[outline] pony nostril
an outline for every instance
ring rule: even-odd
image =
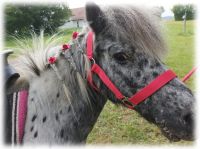
[[[190,113],[187,114],[183,116],[183,120],[184,120],[186,124],[192,124],[193,122],[193,115]]]

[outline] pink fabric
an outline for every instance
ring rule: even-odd
[[[20,99],[19,103],[18,118],[18,139],[19,143],[22,143],[22,141],[24,133],[25,122],[26,118],[27,110],[27,105],[28,91],[24,90],[22,91],[20,91],[19,96],[19,101]]]

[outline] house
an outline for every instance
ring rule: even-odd
[[[77,8],[71,9],[72,15],[69,19],[70,20],[67,20],[65,24],[59,28],[62,29],[77,28],[79,28],[85,26],[87,22],[86,23],[85,16],[85,8],[83,7],[79,7],[81,8]]]

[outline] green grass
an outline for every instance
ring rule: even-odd
[[[114,105],[108,101],[96,124],[94,128],[88,137],[87,143],[90,144],[111,144],[109,143],[116,144],[144,144],[149,145],[147,144],[156,145],[162,144],[185,145],[189,145],[194,143],[192,142],[183,141],[175,143],[171,143],[162,135],[160,131],[155,125],[151,124],[145,120],[134,111],[129,110],[129,109]],[[163,25],[164,34],[166,38],[169,50],[168,54],[165,61],[166,65],[177,73],[178,77],[182,78],[194,65],[194,28],[195,21],[187,21],[187,33],[185,34],[182,33],[182,22],[164,21]],[[71,37],[71,33],[75,30],[73,28],[72,30],[62,31],[59,35],[63,37],[61,43],[67,42]],[[195,91],[194,76],[186,83],[193,91]],[[16,45],[12,39],[5,40],[5,45],[8,47],[15,47]]]
[[[195,39],[194,41],[195,33],[195,29],[194,31],[195,26],[195,22],[193,21],[187,21],[187,31],[184,35],[184,33],[182,33],[182,21],[175,22],[173,21],[166,21],[168,22],[164,22],[165,30],[165,35],[168,45],[169,51],[168,55],[166,59],[166,64],[176,72],[179,78],[181,78],[185,76],[194,66],[195,60]],[[192,76],[191,79],[186,82],[189,87],[193,90],[195,91],[195,84],[193,83],[195,79],[195,76]]]

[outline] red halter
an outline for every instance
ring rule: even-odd
[[[98,76],[101,80],[113,93],[117,99],[122,101],[124,104],[126,106],[131,109],[132,109],[141,102],[153,94],[170,81],[176,77],[176,75],[173,71],[169,70],[166,71],[161,74],[157,77],[149,84],[143,88],[131,97],[129,98],[123,95],[118,89],[112,82],[105,73],[99,65],[95,63],[93,56],[93,32],[89,32],[88,34],[87,41],[87,57],[93,62],[91,70],[88,74],[88,78],[87,79],[90,85],[96,90],[99,90],[93,82],[92,77],[92,73],[94,73],[98,75]]]

